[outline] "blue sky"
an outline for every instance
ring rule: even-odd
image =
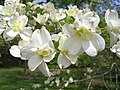
[[[32,0],[35,2],[46,2],[46,0]]]

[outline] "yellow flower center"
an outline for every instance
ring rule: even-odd
[[[92,32],[88,29],[84,28],[86,27],[81,27],[80,30],[77,30],[76,35],[81,37],[85,37],[86,35],[89,36],[87,35],[92,36]]]
[[[13,28],[13,29],[15,32],[19,32],[22,31],[22,26],[23,26],[20,20],[19,19],[14,23]]]
[[[39,56],[46,57],[52,54],[52,51],[49,46],[46,46],[42,49],[38,50],[38,52],[37,52]]]

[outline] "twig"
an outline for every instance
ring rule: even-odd
[[[93,80],[93,78],[92,78],[89,83],[88,86],[87,90],[90,90],[91,85]]]
[[[104,76],[102,76],[103,82],[105,86],[107,89],[108,90],[110,90],[107,85],[105,81]]]

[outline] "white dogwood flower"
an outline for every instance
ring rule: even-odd
[[[66,16],[66,15],[63,10],[64,9],[58,9],[60,10],[55,9],[55,10],[50,11],[50,17],[53,22],[57,22],[65,18]]]
[[[39,24],[44,25],[47,20],[48,20],[49,16],[50,15],[46,13],[42,15],[41,14],[37,14],[37,19],[36,17],[32,17],[36,20],[34,21],[37,21]]]
[[[5,33],[6,33],[4,37],[5,37],[6,40],[6,37],[14,38],[18,35],[20,35],[21,38],[26,41],[27,40],[29,40],[30,35],[31,37],[32,32],[30,28],[31,27],[26,27],[28,20],[27,16],[23,15],[18,16],[20,15],[18,14],[15,15],[15,16],[8,21],[8,26],[9,26],[6,31]]]
[[[5,0],[5,2],[20,2],[20,0]]]
[[[114,10],[110,10],[108,9],[105,14],[105,22],[106,20],[108,30],[110,34],[110,46],[113,46],[117,41],[117,39],[120,39],[120,18],[119,20],[117,11]]]
[[[16,4],[8,3],[10,2],[6,2],[5,1],[4,6],[0,5],[0,14],[4,16],[2,17],[4,20],[8,20],[12,17],[11,16],[15,14],[17,6]]]
[[[74,18],[77,14],[79,10],[76,5],[72,6],[73,5],[69,5],[68,7],[68,11],[67,9],[66,12],[68,16],[73,16]]]
[[[116,44],[110,49],[113,53],[117,53],[116,54],[120,59],[120,41],[118,41],[117,44]]]
[[[70,54],[69,51],[64,49],[64,44],[67,38],[67,36],[65,34],[59,33],[57,37],[57,35],[52,35],[56,37],[54,37],[55,42],[57,40],[59,40],[59,43],[58,49],[60,50],[60,54],[59,54],[57,62],[60,68],[60,69],[69,67],[71,64],[75,64],[77,60],[78,56],[78,54],[74,55]],[[59,39],[58,38],[59,36]]]
[[[18,44],[19,45],[14,45],[9,49],[11,50],[9,50],[11,55],[15,57],[21,58],[21,59],[26,60],[25,58],[22,58],[21,54],[21,52],[20,52],[23,47],[28,45],[30,43],[28,41],[20,40]]]
[[[49,62],[54,58],[55,54],[53,43],[52,43],[50,34],[49,33],[44,26],[40,29],[42,30],[35,30],[32,35],[30,44],[27,46],[23,47],[21,51],[22,57],[23,57],[29,60],[28,62],[28,66],[31,71],[33,71],[38,67],[43,74],[48,77],[51,75],[47,65],[46,62]]]
[[[96,28],[97,28],[100,21],[100,20],[99,16],[94,12],[90,11],[88,12],[83,15],[82,16],[81,21],[85,28],[86,26],[87,29],[91,29],[92,32],[96,32]]]
[[[49,12],[55,9],[55,8],[53,3],[49,2],[45,4],[43,2],[43,7],[46,12],[49,13],[51,13]]]
[[[87,54],[90,56],[94,56],[97,55],[97,51],[102,51],[105,47],[105,42],[103,38],[98,34],[95,32],[94,33],[92,29],[91,31],[92,27],[91,29],[89,27],[89,29],[85,26],[87,26],[86,24],[81,22],[82,21],[77,20],[72,24],[65,24],[63,27],[63,32],[70,37],[65,41],[64,45],[64,49],[69,51],[70,53],[70,54],[74,55],[79,53],[84,50],[86,53]]]

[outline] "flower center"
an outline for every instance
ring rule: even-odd
[[[47,45],[46,44],[44,48],[43,46],[43,48],[38,50],[38,52],[37,52],[39,56],[46,57],[52,54],[52,52],[51,48]]]
[[[18,32],[22,31],[21,27],[23,26],[20,20],[18,20],[14,23],[13,28],[13,30],[16,32]]]
[[[41,56],[45,57],[50,55],[52,52],[50,49],[43,49],[38,51],[38,55]]]
[[[77,30],[76,34],[81,37],[85,37],[87,35],[92,35],[92,32],[88,29],[84,28],[86,27],[82,27],[78,30]]]

